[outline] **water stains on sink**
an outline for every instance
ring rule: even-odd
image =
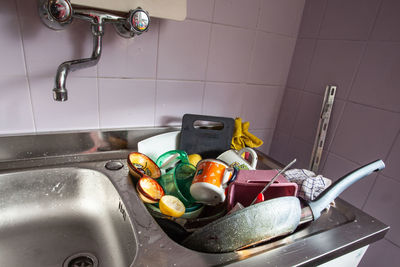
[[[79,168],[70,167],[68,168],[53,168],[14,172],[0,174],[0,266],[61,266],[69,255],[74,255],[66,266],[96,266],[95,263],[101,261],[102,266],[129,266],[134,259],[136,252],[136,242],[135,233],[129,216],[125,213],[121,215],[121,209],[125,211],[120,195],[106,175],[97,171]],[[79,262],[83,264],[93,263],[93,265],[77,265]]]

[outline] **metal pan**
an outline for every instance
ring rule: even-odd
[[[216,253],[229,252],[240,249],[284,235],[292,233],[300,224],[315,220],[319,218],[323,210],[338,196],[347,188],[355,182],[375,171],[382,170],[385,166],[382,160],[377,160],[358,169],[344,176],[338,180],[316,198],[317,199],[308,203],[308,206],[301,208],[300,202],[298,198],[290,196],[277,198],[253,205],[221,218],[194,232],[181,243],[187,247],[198,251]]]

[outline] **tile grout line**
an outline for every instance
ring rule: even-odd
[[[362,61],[365,59],[371,36],[376,25],[377,20],[382,8],[383,1],[381,0],[379,4],[376,12],[375,17],[370,29],[369,30],[367,37],[364,43],[363,50],[355,72],[353,76],[351,81],[349,90],[346,95],[346,99],[345,106],[350,102],[350,103],[354,103],[354,101],[351,101],[350,98],[351,93],[354,87],[355,81],[359,73]],[[371,186],[363,203],[362,204],[361,208],[363,211],[365,207],[377,182],[379,174],[377,174]],[[385,162],[388,157],[389,156],[397,137],[396,136],[389,150],[387,155],[385,157]],[[397,135],[399,134],[398,132]]]
[[[157,125],[156,124],[157,105],[158,86],[158,71],[159,59],[160,41],[161,23],[162,20],[159,20],[158,26],[157,41],[156,61],[155,72],[155,86],[154,105],[154,111],[153,122],[153,126]]]
[[[347,100],[343,98],[335,97],[335,99],[339,100],[346,103],[350,103],[366,107],[376,109],[382,111],[388,112],[396,114],[400,114],[400,111],[396,111],[383,108],[367,104],[355,101],[356,100]],[[302,92],[316,96],[320,96],[323,97],[324,95],[316,92],[304,90],[290,86],[291,87],[286,87],[288,88],[295,91]],[[275,85],[273,86],[277,86],[279,85]]]
[[[306,88],[311,74],[312,66],[316,53],[321,32],[322,27],[324,23],[328,7],[328,1],[326,1],[323,8],[321,20],[318,26],[317,34],[316,34],[312,55],[310,64],[306,78],[305,82],[304,80],[303,92],[300,104],[299,103],[299,108],[301,106],[305,92],[307,92]],[[323,160],[325,161],[319,166],[319,172],[323,171],[327,160]],[[325,151],[329,153],[329,143]],[[294,123],[296,123],[298,117],[296,113],[296,119]],[[321,158],[319,159],[320,163],[321,164],[322,154],[321,153]],[[311,158],[310,154],[310,159],[308,160],[309,162]],[[312,146],[315,144],[311,144]]]
[[[266,86],[270,87],[274,87],[285,86],[284,84],[274,84],[262,83],[242,82],[228,81],[208,80],[202,80],[182,79],[166,78],[158,79],[151,77],[120,77],[104,76],[100,76],[97,78],[104,79],[109,79],[130,80],[149,80],[166,81],[187,82],[204,82],[217,83],[228,84],[245,85]],[[78,78],[94,78],[96,77],[84,76],[75,76]],[[292,88],[292,89],[297,90],[296,88]]]
[[[98,128],[101,129],[101,114],[100,99],[101,101],[100,92],[100,88],[99,73],[98,66],[96,69],[97,75],[96,79],[97,93],[97,99],[98,105],[97,103],[98,117]]]
[[[15,6],[18,24],[19,34],[20,34],[22,50],[23,54],[25,71],[25,77],[28,84],[28,88],[30,103],[32,115],[32,119],[34,128],[34,132],[37,132],[37,125],[35,117],[35,111],[34,113],[32,94],[31,87],[31,83],[30,76],[28,72],[28,69],[26,55],[24,40],[22,28],[22,24],[19,6],[18,1],[15,1]]]
[[[370,39],[377,20],[382,6],[382,0],[381,0],[378,6],[376,14],[373,22],[370,29],[369,30],[366,40],[362,40],[363,45],[362,52],[355,71],[352,78],[350,83],[348,93],[347,91],[345,98],[348,102],[355,83],[355,81],[359,73],[360,68],[361,64],[364,59],[366,55],[367,49],[369,45],[369,41]]]
[[[281,37],[285,37],[295,39],[297,39],[297,37],[292,35],[275,32],[270,31],[266,31],[258,28],[258,22],[255,28],[238,26],[236,25],[221,23],[215,22],[213,18],[212,21],[201,20],[197,19],[190,18],[185,20],[190,21],[207,23],[209,23],[222,26],[231,27],[236,29],[249,30],[256,30],[265,33],[270,34]],[[213,15],[214,17],[214,9],[213,11]],[[215,6],[215,1],[214,3],[214,8]]]
[[[287,79],[286,78],[286,83],[284,86],[284,93],[282,97],[282,100],[274,130],[272,139],[274,139],[275,133],[277,128],[276,128],[279,118],[279,116],[282,110],[282,104],[287,91],[288,86],[287,84],[293,61],[293,57],[295,56],[296,48],[297,45],[299,40],[299,34],[301,29],[304,11],[304,7],[303,6],[303,11],[302,18],[299,23],[298,33],[296,39],[296,43],[294,49],[294,50],[291,61]],[[304,87],[303,90],[299,90],[301,91],[298,108],[300,108],[301,104],[303,100],[304,91]],[[288,140],[289,144],[292,141],[293,137],[293,131],[292,131],[287,135],[289,136]],[[293,123],[293,128],[298,118],[298,112],[296,112],[295,117]],[[315,53],[315,48],[314,46],[313,51],[312,57],[311,59],[311,63]],[[311,67],[311,64],[307,72],[307,77],[309,76]]]
[[[400,245],[397,244],[390,240],[386,237],[384,237],[384,239],[393,245],[400,249]]]
[[[395,182],[399,182],[399,181],[393,178],[383,174],[379,174],[375,177],[375,180],[370,189],[364,202],[362,206],[362,210],[364,210],[365,206],[366,205],[376,183],[378,179],[378,176],[380,175],[391,180],[394,180]],[[384,158],[384,163],[388,159],[398,138],[400,138],[400,129],[399,129],[396,136],[393,141],[389,150],[387,154]]]
[[[306,75],[306,79],[304,83],[303,88],[301,91],[301,95],[299,101],[298,109],[300,109],[301,106],[303,102],[304,96],[306,91],[305,90],[306,85],[311,73],[311,69],[312,63],[314,59],[317,47],[317,40],[314,44],[312,55],[310,62],[311,62]],[[295,117],[293,123],[293,129],[297,122],[299,116],[299,112],[296,112]],[[294,129],[289,135],[289,143],[293,140],[294,134]],[[302,140],[301,137],[300,140]],[[313,145],[312,143],[311,145]],[[310,156],[311,158],[311,155]]]
[[[248,85],[257,85],[255,84],[250,82],[250,76],[252,63],[254,59],[254,57],[256,42],[258,34],[258,30],[260,21],[262,5],[262,4],[261,0],[259,3],[255,31],[250,53],[250,57],[249,64],[247,68],[247,73],[245,78],[245,82],[242,82],[243,90],[241,90],[242,97],[241,98],[243,101],[243,91],[246,90]],[[240,114],[239,114],[242,119],[245,120],[244,115],[245,115],[244,104],[242,100],[240,104],[241,105],[240,110]]]
[[[330,152],[331,154],[331,147],[334,141],[337,131],[342,120],[342,117],[344,113],[344,111],[346,107],[346,102],[344,102],[343,110],[340,113],[338,118],[338,122],[336,126],[333,130],[332,135],[333,136],[331,141],[327,144],[326,151],[327,154],[326,159],[323,164],[323,166],[320,166],[321,170],[324,170],[329,154]],[[328,7],[328,1],[326,1],[323,10],[323,15],[321,19],[321,22],[318,28],[318,32],[316,38],[316,47],[319,40],[323,40],[320,36],[321,31],[326,14]]]
[[[348,93],[347,91],[344,98],[342,101],[344,102],[343,107],[339,114],[338,118],[338,122],[332,133],[332,138],[329,143],[327,147],[328,156],[331,151],[336,135],[336,134],[343,119],[344,114],[346,109],[349,102],[352,103],[352,101],[349,101],[349,97],[354,84],[359,71],[360,66],[365,54],[366,48],[366,41],[362,42],[364,43],[360,58],[358,62],[353,75],[350,83],[349,86]]]
[[[258,36],[259,28],[261,13],[262,6],[262,2],[260,0],[260,3],[258,9],[257,19],[255,31],[254,38],[251,48],[250,55],[250,59],[247,73],[246,77],[246,81],[245,84],[249,84],[251,85],[253,84],[250,80],[251,66],[254,59],[254,56],[257,38]]]
[[[378,5],[376,14],[370,29],[368,33],[366,41],[367,41],[367,42],[371,40],[372,34],[376,26],[377,21],[380,14],[382,10],[383,2],[385,0],[380,0],[379,4]]]
[[[205,115],[205,96],[206,92],[207,76],[209,64],[209,59],[211,47],[212,35],[214,27],[212,26],[215,24],[214,21],[215,10],[216,2],[214,1],[213,9],[212,12],[211,16],[212,22],[209,22],[210,24],[209,40],[208,45],[206,62],[206,66],[204,76],[203,85],[203,89],[201,103],[201,114]]]

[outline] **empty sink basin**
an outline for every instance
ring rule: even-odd
[[[118,192],[107,176],[97,171],[72,167],[70,168],[54,168],[6,173],[0,174],[0,266],[92,266],[129,266],[134,260],[137,250],[137,244],[133,227],[124,205]]]

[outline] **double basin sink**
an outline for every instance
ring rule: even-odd
[[[188,249],[172,241],[155,221],[137,195],[125,162],[129,150],[112,151],[48,157],[0,162],[0,266],[64,266],[103,266],[107,267],[132,266],[207,266],[234,264],[258,265],[265,264],[284,266],[316,265],[369,244],[383,237],[388,227],[344,201],[337,199],[336,205],[315,222],[303,226],[287,237],[280,238],[259,246],[239,251],[221,254],[207,254]],[[267,157],[260,153],[260,163]]]

